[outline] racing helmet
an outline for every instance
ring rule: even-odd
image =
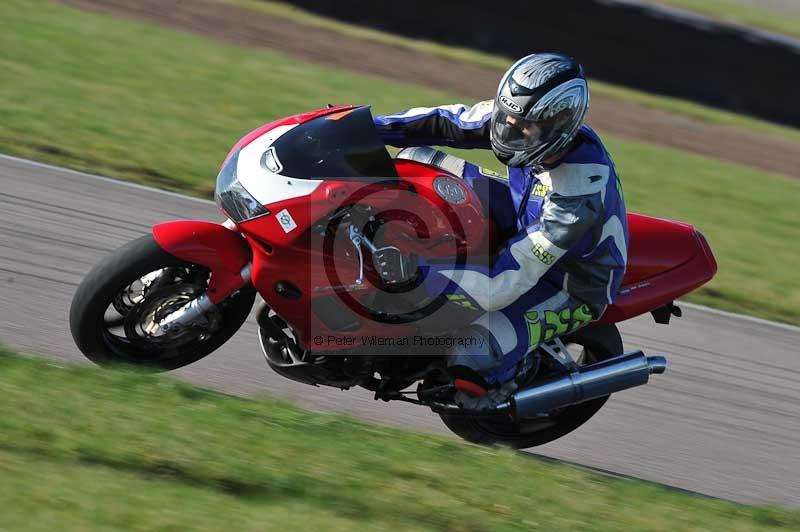
[[[544,161],[556,156],[572,142],[583,123],[589,104],[588,86],[581,65],[569,56],[553,53],[539,53],[527,56],[516,62],[503,76],[498,87],[490,129],[491,146],[498,159],[505,165],[515,167],[540,164]]]

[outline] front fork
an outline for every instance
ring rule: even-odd
[[[208,325],[206,314],[216,308],[216,304],[211,299],[207,293],[205,293],[165,316],[158,324],[162,331],[176,331],[190,326],[197,327],[204,327]],[[242,270],[240,274],[242,281],[240,288],[244,287],[251,282],[252,263],[248,263]]]
[[[172,255],[188,262],[206,267],[210,270],[211,275],[207,291],[166,316],[159,323],[160,328],[165,331],[192,326],[207,326],[206,314],[236,291],[251,283],[252,263],[252,250],[245,238],[235,230],[235,225],[228,221],[224,224],[202,221],[182,220],[157,224],[153,229],[153,235],[159,246]]]

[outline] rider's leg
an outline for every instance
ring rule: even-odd
[[[472,383],[488,390],[497,389],[514,390],[513,383],[517,375],[524,372],[527,354],[531,352],[540,344],[584,326],[598,317],[602,309],[593,308],[552,284],[540,282],[535,289],[507,308],[485,314],[469,326],[453,336],[470,340],[455,343],[447,354],[448,369],[454,378]],[[478,389],[468,385],[462,388],[467,392]]]

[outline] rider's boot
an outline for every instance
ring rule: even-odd
[[[506,400],[518,387],[514,379],[504,383],[490,383],[485,376],[502,364],[503,358],[502,351],[493,336],[484,327],[470,326],[458,332],[457,337],[458,341],[446,353],[448,372],[457,391],[455,397],[456,403],[465,408],[482,410],[492,408]]]

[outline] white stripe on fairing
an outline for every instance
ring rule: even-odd
[[[282,135],[294,128],[297,124],[277,126],[254,140],[240,151],[237,166],[237,175],[240,183],[261,205],[267,205],[285,200],[309,195],[323,182],[322,180],[302,179],[288,177],[271,172],[261,166],[261,158],[274,141]],[[276,151],[276,155],[279,162],[281,154]]]
[[[446,270],[438,273],[450,279],[472,298],[476,301],[481,308],[488,311],[498,310],[506,307],[518,299],[520,295],[530,290],[549,269],[553,264],[565,254],[566,250],[559,248],[546,239],[540,231],[536,231],[519,240],[510,247],[510,251],[513,257],[519,265],[518,269],[506,270],[493,277],[487,275],[481,272],[469,270]],[[547,265],[534,255],[532,247],[538,244],[542,246],[545,250],[554,256],[553,262]]]
[[[90,173],[23,158],[0,153],[0,160],[10,161],[31,166],[97,180],[119,186],[146,191],[179,199],[214,205],[213,201],[170,191],[163,190],[148,186]],[[724,311],[698,304],[676,299],[676,303],[685,307],[712,315],[723,317],[734,320],[740,320],[766,326],[773,327],[795,333],[800,333],[800,327],[784,323],[772,321],[747,315]]]

